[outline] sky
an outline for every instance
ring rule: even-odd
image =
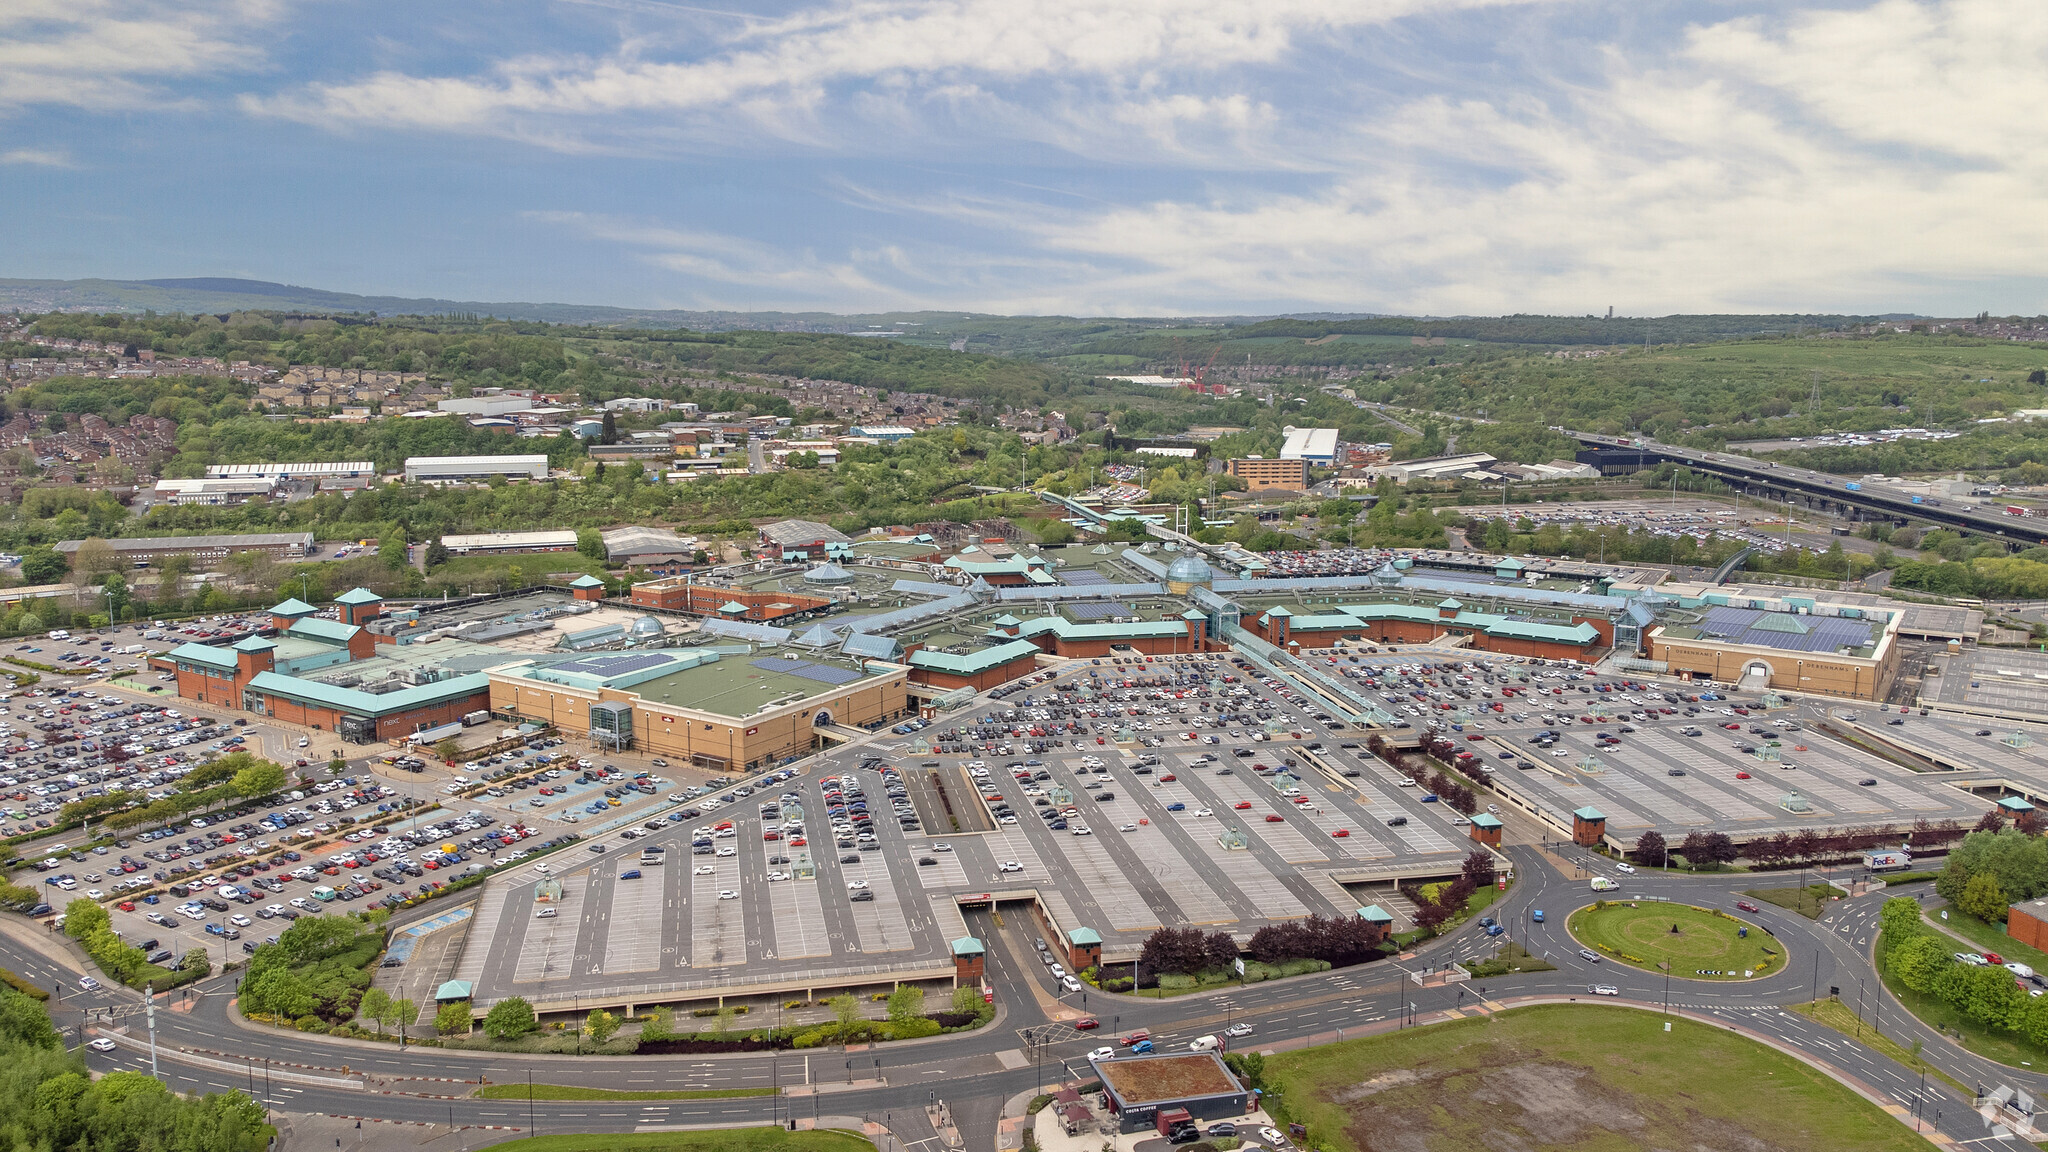
[[[236,277],[371,294],[655,307],[858,312],[932,308],[1016,314],[1203,315],[1321,311],[1417,314],[1764,312],[2048,314],[2048,5],[2038,0],[1626,0],[844,0],[680,3],[669,0],[8,0],[0,6],[0,277]]]

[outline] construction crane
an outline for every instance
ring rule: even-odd
[[[1207,362],[1198,368],[1191,369],[1189,363],[1183,355],[1181,360],[1180,376],[1187,382],[1182,386],[1198,394],[1217,395],[1228,395],[1225,386],[1218,384],[1212,385],[1207,382],[1207,373],[1221,351],[1220,344],[1212,352]]]

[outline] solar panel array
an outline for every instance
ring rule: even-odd
[[[1754,627],[1766,614],[1759,610],[1721,606],[1710,609],[1702,624],[1702,630],[1735,643],[1748,644],[1790,651],[1833,652],[1845,647],[1860,647],[1872,643],[1873,627],[1870,621],[1856,618],[1800,616],[1796,619],[1808,629],[1805,634]]]
[[[835,686],[859,680],[864,675],[858,670],[779,657],[764,657],[749,661],[750,665],[765,671],[788,674]]]
[[[552,666],[557,671],[578,673],[604,678],[622,675],[657,667],[670,662],[670,658],[665,655],[650,653],[594,655]]]
[[[1107,584],[1111,582],[1109,578],[1094,569],[1077,569],[1077,570],[1061,573],[1059,578],[1064,583],[1071,586],[1086,586]]]
[[[1068,611],[1072,618],[1078,621],[1088,621],[1135,615],[1134,611],[1125,603],[1114,601],[1078,602],[1068,606]]]

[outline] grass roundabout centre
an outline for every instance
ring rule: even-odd
[[[1783,949],[1766,929],[1716,910],[1659,901],[1601,901],[1576,910],[1567,921],[1568,933],[1581,944],[1610,959],[1653,972],[1661,972],[1659,964],[1668,964],[1671,977],[1700,980],[1739,980],[1767,975],[1784,965]]]

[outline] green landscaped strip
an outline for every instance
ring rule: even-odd
[[[1832,897],[1840,895],[1840,891],[1826,884],[1815,884],[1802,888],[1771,888],[1744,890],[1744,895],[1793,911],[1812,919],[1818,919]]]
[[[1713,910],[1659,901],[1609,902],[1586,906],[1571,914],[1567,927],[1571,936],[1607,959],[1656,973],[1660,962],[1669,963],[1672,978],[1718,981],[1746,979],[1779,969],[1784,963],[1783,947],[1762,927]],[[1738,933],[1747,927],[1747,939]]]
[[[2009,937],[2000,926],[1990,924],[1951,907],[1943,908],[1928,908],[1923,914],[1923,921],[1937,930],[1944,929],[1971,941],[1979,952],[1988,951],[1998,953],[2004,961],[2024,963],[2039,972],[2048,972],[2048,954]],[[1948,919],[1940,919],[1943,911],[1947,911]]]
[[[1861,1020],[1849,1004],[1836,999],[1824,999],[1794,1006],[1794,1010],[1872,1048],[1914,1072],[1925,1072],[1968,1096],[1972,1089],[1923,1059]]]
[[[1885,987],[1901,1004],[1924,1024],[1946,1034],[1961,1047],[1984,1058],[2016,1068],[2048,1060],[2048,1054],[2010,1033],[1994,1031],[1971,1019],[1936,996],[1914,992],[1894,975],[1879,969]]]
[[[529,1099],[542,1100],[645,1100],[668,1099],[710,1099],[767,1096],[776,1095],[776,1089],[770,1087],[659,1091],[620,1091],[576,1086],[545,1084],[504,1083],[487,1085],[475,1095],[486,1099]]]
[[[1925,1152],[1925,1138],[1809,1064],[1725,1029],[1633,1008],[1571,1004],[1536,1006],[1265,1057],[1263,1073],[1274,1118],[1308,1125],[1308,1137],[1294,1144],[1350,1152],[1371,1148],[1466,1149],[1524,1147],[1556,1152],[1598,1152],[1626,1148],[1752,1147],[1854,1149],[1858,1152]]]
[[[495,1152],[874,1152],[875,1145],[861,1136],[842,1130],[803,1131],[791,1132],[778,1128],[758,1127],[653,1133],[556,1135],[530,1138],[491,1145]]]

